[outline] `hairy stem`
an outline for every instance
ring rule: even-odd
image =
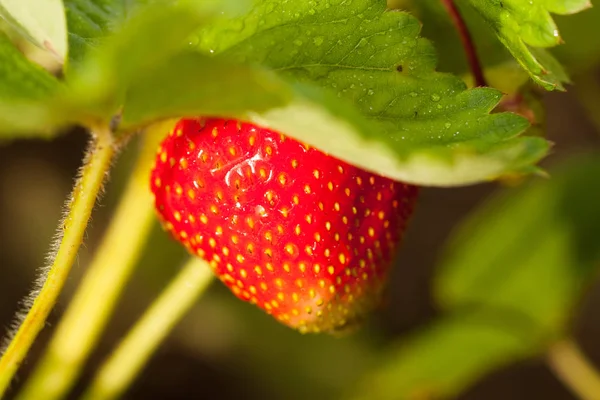
[[[136,324],[101,368],[89,389],[83,397],[84,400],[99,400],[116,399],[126,390],[162,341],[208,286],[213,275],[207,263],[199,258],[192,258],[176,277]]]
[[[564,340],[553,345],[550,349],[547,355],[548,364],[558,379],[562,381],[573,393],[583,400],[600,400],[600,374],[585,356],[574,342],[570,340]]]
[[[446,9],[458,33],[465,51],[468,63],[472,74],[474,78],[475,86],[479,87],[488,86],[484,76],[482,67],[478,57],[476,49],[470,33],[462,16],[456,5],[454,0],[440,0]]]
[[[81,372],[82,366],[97,342],[136,263],[147,240],[154,218],[152,199],[149,189],[149,175],[158,140],[164,136],[164,124],[160,124],[151,132],[146,132],[144,146],[117,210],[89,267],[58,327],[41,361],[18,398],[23,399],[41,399],[50,400],[62,398],[73,385]]]
[[[61,292],[82,241],[86,227],[97,198],[101,190],[115,152],[114,142],[110,130],[106,127],[95,131],[79,176],[75,184],[71,198],[67,207],[67,212],[59,228],[56,252],[49,257],[51,263],[49,267],[42,269],[40,278],[26,303],[29,309],[0,360],[0,398],[2,397],[37,336],[44,326],[47,318]]]

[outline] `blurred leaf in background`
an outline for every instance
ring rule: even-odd
[[[436,399],[453,397],[459,394],[467,387],[491,371],[533,353],[525,333],[503,328],[504,322],[501,318],[494,320],[484,313],[455,313],[440,318],[407,339],[398,340],[396,348],[381,357],[379,363],[357,388],[354,384],[347,398],[354,400],[361,400]]]
[[[34,137],[39,136],[47,138],[51,136],[52,127],[57,119],[56,111],[50,104],[50,100],[63,89],[63,85],[56,78],[39,66],[32,63],[15,47],[10,39],[4,32],[0,31],[0,139]]]
[[[600,157],[582,157],[550,175],[549,181],[534,183],[491,202],[472,216],[450,241],[437,275],[436,290],[440,304],[447,310],[457,310],[466,307],[480,307],[514,313],[529,321],[549,340],[556,340],[568,332],[569,317],[583,290],[600,266],[600,186],[597,181],[600,174]]]
[[[553,343],[569,335],[574,308],[600,269],[600,184],[600,155],[578,157],[556,169],[549,180],[536,179],[524,187],[505,191],[474,212],[456,232],[442,257],[436,279],[436,294],[447,315],[433,323],[421,333],[401,343],[399,349],[385,356],[385,360],[363,384],[355,398],[376,400],[442,397],[456,395],[483,375],[511,362],[546,351]]]
[[[57,91],[60,85],[59,81],[40,67],[35,65],[27,60],[25,56],[19,52],[12,42],[4,33],[0,31],[0,67],[0,101],[7,102],[11,101],[30,100],[34,101],[48,97]]]

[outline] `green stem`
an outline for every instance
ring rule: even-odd
[[[157,143],[157,138],[162,138],[167,130],[163,130],[164,126],[160,125],[158,130],[147,133],[144,138],[146,142],[118,208],[88,269],[59,325],[43,358],[17,399],[41,399],[50,400],[62,398],[70,390],[82,369],[83,364],[98,341],[99,337],[115,307],[116,303],[138,260],[154,221],[153,203],[149,187],[149,174]]]
[[[35,298],[32,305],[0,360],[0,399],[4,394],[12,379],[28,352],[38,334],[44,327],[46,320],[56,301],[63,287],[82,241],[87,224],[115,152],[113,139],[110,130],[106,127],[95,131],[94,138],[87,153],[85,161],[79,177],[75,184],[66,216],[59,229],[60,241],[57,251],[49,268],[42,271],[41,288],[34,290],[31,296]]]
[[[564,340],[553,345],[550,349],[547,355],[548,364],[558,379],[562,381],[573,393],[583,400],[600,400],[600,375],[599,373],[572,340]]]
[[[101,368],[89,389],[83,396],[83,400],[99,400],[116,399],[126,390],[162,341],[176,324],[191,307],[208,286],[213,275],[206,261],[193,257],[133,328]]]

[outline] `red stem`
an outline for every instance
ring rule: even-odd
[[[455,0],[441,0],[458,32],[465,51],[468,62],[475,81],[475,86],[479,87],[483,86],[487,86],[486,80],[483,74],[483,70],[481,65],[470,33],[454,1]]]

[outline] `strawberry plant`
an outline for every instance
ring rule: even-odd
[[[600,158],[596,139],[585,152],[571,153],[547,139],[547,131],[568,129],[546,124],[548,99],[566,99],[573,94],[597,127],[600,84],[596,75],[600,57],[597,29],[598,13],[587,0],[392,0],[186,0],[182,1],[52,0],[0,1],[0,139],[6,152],[19,144],[86,134],[90,141],[45,265],[10,326],[0,358],[0,397],[21,399],[122,398],[160,345],[180,321],[199,321],[200,332],[181,335],[188,341],[211,336],[204,348],[232,336],[237,368],[265,388],[268,398],[431,399],[459,397],[491,374],[516,363],[544,360],[568,396],[589,400],[600,398],[600,376],[586,351],[580,349],[576,317],[600,267]],[[436,268],[429,280],[436,311],[419,329],[396,337],[372,316],[395,312],[394,297],[412,268],[402,255],[415,249],[435,255]],[[454,226],[442,252],[409,239],[420,228],[420,214],[445,208],[444,194],[493,185],[499,193]],[[111,334],[109,322],[127,313],[126,287],[142,294],[157,282],[168,283],[120,337],[113,351],[105,351],[100,338]],[[83,258],[84,242],[99,229],[89,226],[102,193],[118,201],[89,261]],[[69,279],[76,283],[55,327],[44,329]],[[442,220],[426,226],[427,236],[440,236]],[[79,258],[84,268],[81,279],[72,279]],[[209,318],[209,302],[226,305]],[[88,361],[96,349],[104,359],[100,364]],[[236,320],[229,328],[217,329],[228,320]],[[52,331],[48,342],[39,333]]]

